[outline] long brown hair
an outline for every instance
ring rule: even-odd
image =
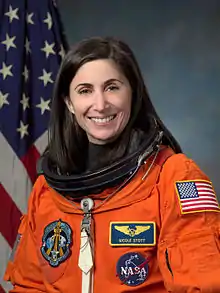
[[[151,101],[144,82],[140,69],[132,51],[127,44],[120,40],[109,37],[104,38],[100,37],[94,37],[82,41],[74,47],[70,49],[64,58],[58,73],[55,83],[54,92],[52,100],[50,125],[49,128],[49,144],[47,150],[50,162],[57,167],[63,173],[79,173],[83,171],[86,165],[88,141],[86,134],[80,127],[75,120],[75,116],[67,109],[64,99],[69,96],[69,86],[77,71],[82,65],[93,60],[104,59],[112,59],[119,67],[130,83],[132,90],[132,102],[131,117],[129,122],[125,129],[115,144],[112,145],[104,159],[103,164],[107,165],[121,157],[125,152],[128,144],[130,133],[133,128],[142,130],[147,134],[149,130],[149,114],[155,118],[161,129],[164,133],[164,139],[163,143],[172,147],[175,152],[181,152],[181,148],[176,140],[165,126],[157,114]]]

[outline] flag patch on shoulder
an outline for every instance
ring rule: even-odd
[[[185,181],[178,181],[175,183],[176,187],[176,191],[178,196],[179,201],[182,214],[192,213],[197,212],[211,211],[220,212],[220,209],[218,201],[214,190],[211,182],[210,181],[202,180],[194,180],[192,181],[189,180]]]

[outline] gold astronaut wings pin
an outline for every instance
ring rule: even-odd
[[[134,237],[140,234],[141,233],[146,231],[150,229],[151,227],[150,225],[144,226],[138,226],[130,227],[129,225],[125,226],[117,226],[115,225],[114,227],[116,230],[121,232],[125,234],[125,235],[129,235],[130,237]]]

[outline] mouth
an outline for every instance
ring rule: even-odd
[[[113,115],[112,115],[104,117],[100,118],[102,117],[88,117],[89,119],[96,123],[103,124],[108,123],[116,118],[117,114]]]

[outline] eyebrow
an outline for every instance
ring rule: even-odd
[[[108,79],[108,80],[104,82],[104,86],[105,86],[113,82],[118,82],[122,84],[123,84],[123,81],[119,80],[120,79],[110,78],[112,79]],[[93,85],[89,83],[81,83],[79,84],[75,87],[75,91],[79,86],[83,86],[92,87]]]

